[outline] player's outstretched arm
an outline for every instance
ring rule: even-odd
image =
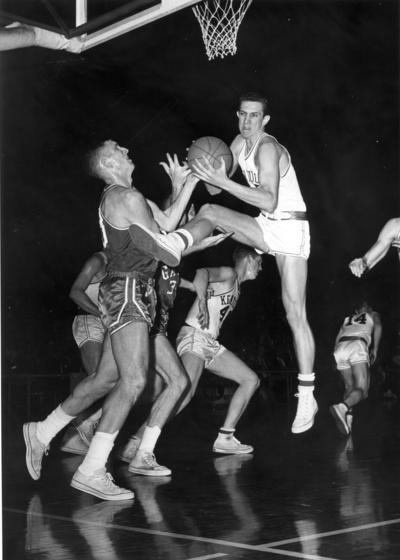
[[[199,180],[190,170],[186,165],[181,166],[175,155],[173,160],[167,153],[168,163],[164,162],[160,163],[171,179],[173,189],[170,197],[168,206],[162,211],[154,202],[147,200],[152,210],[155,220],[161,229],[169,232],[176,229],[187,207],[194,189]]]
[[[400,218],[394,218],[387,222],[380,232],[377,240],[369,250],[365,253],[363,257],[357,258],[350,262],[349,267],[351,271],[355,276],[360,277],[369,269],[373,268],[380,260],[382,260],[397,237],[400,230]]]

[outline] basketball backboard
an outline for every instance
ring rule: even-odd
[[[135,29],[187,7],[196,4],[200,0],[77,0],[73,1],[55,0],[2,0],[0,14],[0,23],[6,25],[16,21],[44,28],[64,35],[68,38],[80,36],[86,36],[83,50],[87,50]]]

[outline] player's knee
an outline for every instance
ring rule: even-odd
[[[182,374],[176,379],[176,380],[175,384],[178,395],[181,395],[185,393],[189,390],[190,386],[189,380],[186,375]]]
[[[260,381],[258,376],[254,373],[248,376],[247,384],[252,393],[254,393],[258,388],[260,384]]]
[[[135,401],[136,398],[141,394],[144,389],[146,382],[145,375],[135,375],[137,376],[122,379],[119,381],[122,392],[128,401]]]

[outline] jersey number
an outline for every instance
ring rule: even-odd
[[[229,311],[229,305],[226,306],[220,309],[220,322],[221,324],[224,320],[226,316]]]
[[[355,323],[364,325],[365,323],[366,325],[366,315],[367,314],[363,313],[359,315],[353,315],[349,317],[347,323],[346,321],[346,326],[349,326]]]

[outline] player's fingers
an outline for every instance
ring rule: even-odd
[[[164,162],[159,162],[159,164],[164,170],[167,174],[168,176],[172,176],[170,174],[170,169],[168,165]]]

